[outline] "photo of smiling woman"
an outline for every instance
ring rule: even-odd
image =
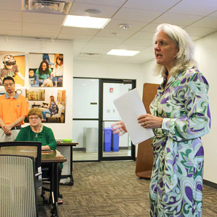
[[[39,68],[36,70],[35,74],[36,80],[36,84],[37,82],[39,86],[43,86],[44,81],[47,81],[45,80],[50,79],[51,81],[51,77],[52,69],[50,69],[47,61],[42,61],[40,64]]]

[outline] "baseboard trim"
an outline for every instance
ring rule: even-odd
[[[216,189],[217,189],[217,183],[214,183],[207,180],[203,180],[203,184],[207,185]]]
[[[75,147],[77,148],[73,148],[73,151],[77,152],[75,151],[81,151],[86,152],[86,148],[82,147],[83,148],[79,148]],[[119,150],[127,150],[130,148],[126,147],[119,147]],[[112,152],[112,149],[111,150]]]

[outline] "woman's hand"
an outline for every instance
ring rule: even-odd
[[[110,125],[112,126],[112,131],[114,131],[114,134],[119,134],[120,136],[127,132],[127,130],[123,122],[124,121],[119,121],[121,122],[118,122],[114,124]]]
[[[161,117],[154,116],[150,114],[145,114],[138,117],[138,123],[141,124],[142,127],[147,128],[161,128],[162,126],[163,118],[159,118]]]

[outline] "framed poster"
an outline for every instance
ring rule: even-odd
[[[41,89],[34,88],[30,88],[32,89],[26,89],[26,98],[28,101],[29,109],[37,107],[41,110],[43,115],[42,122],[53,123],[65,123],[65,116],[66,110],[65,112],[66,104],[66,90],[60,90],[52,88],[53,89],[47,89],[49,88],[44,89],[40,88]],[[27,121],[24,122],[28,122],[28,119]]]
[[[24,86],[25,84],[25,53],[20,52],[4,51],[0,51],[0,85],[3,85],[3,81],[4,77],[10,76],[14,78],[16,86]]]

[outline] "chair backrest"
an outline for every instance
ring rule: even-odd
[[[59,104],[58,109],[58,114],[61,118],[61,114],[64,107],[63,105]]]
[[[0,142],[0,154],[3,155],[17,155],[34,157],[35,161],[35,173],[39,175],[36,176],[36,183],[37,187],[43,186],[42,185],[42,177],[40,174],[42,170],[41,169],[41,142],[22,141],[18,141],[14,142]]]
[[[25,156],[0,155],[0,210],[0,216],[5,217],[37,217],[38,215],[37,203],[36,194],[34,159],[33,157]]]
[[[41,142],[25,141],[13,141],[11,142],[0,142],[0,154],[13,155],[19,155],[26,156],[30,156],[35,158],[36,169],[40,168],[41,166]]]

